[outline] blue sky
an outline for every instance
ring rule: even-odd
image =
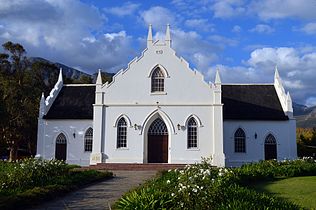
[[[79,69],[89,73],[95,73],[99,67],[106,71],[115,72],[126,67],[128,62],[135,56],[139,56],[145,46],[148,24],[153,24],[154,35],[157,40],[164,36],[166,24],[171,24],[172,42],[172,47],[189,62],[191,67],[195,68],[204,74],[206,80],[213,81],[216,67],[220,69],[223,82],[232,83],[273,83],[274,66],[277,65],[285,87],[289,91],[296,102],[309,105],[316,105],[316,0],[267,0],[263,1],[245,0],[177,0],[166,1],[78,0],[0,0],[0,43],[11,41],[21,43],[27,50],[29,56],[40,56],[55,62],[60,62]]]

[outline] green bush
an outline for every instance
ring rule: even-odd
[[[256,192],[253,189],[247,188],[247,184],[260,181],[269,180],[281,177],[316,175],[316,161],[310,158],[291,161],[287,160],[279,162],[274,160],[270,161],[262,161],[258,163],[254,163],[237,168],[227,169],[229,168],[216,168],[211,166],[209,160],[204,159],[201,164],[188,165],[183,170],[171,170],[164,172],[157,178],[146,183],[142,186],[126,194],[117,202],[116,207],[120,209],[301,209],[297,205],[274,196]]]
[[[63,161],[53,160],[26,159],[24,160],[12,163],[0,161],[0,209],[25,209],[26,206],[37,204],[44,200],[48,200],[61,195],[78,188],[86,184],[102,179],[108,178],[114,175],[110,172],[101,172],[94,170],[71,170],[78,167],[77,166],[65,164]]]

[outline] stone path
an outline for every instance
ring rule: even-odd
[[[131,189],[141,184],[145,181],[153,177],[158,172],[154,171],[114,171],[115,177],[111,179],[92,185],[71,193],[63,197],[31,208],[33,210],[49,210],[72,209],[76,209],[80,210],[87,209],[111,209],[110,206],[126,192]]]

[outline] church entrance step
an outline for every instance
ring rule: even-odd
[[[158,171],[163,170],[176,169],[176,168],[180,169],[184,168],[186,164],[172,164],[152,163],[142,164],[134,163],[99,163],[96,165],[92,165],[88,167],[92,169],[103,170],[125,170],[134,171],[132,170],[139,171]]]

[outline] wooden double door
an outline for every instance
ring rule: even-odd
[[[154,120],[149,128],[148,133],[148,142],[147,153],[148,163],[168,163],[168,131],[166,126],[164,122],[161,118],[156,118],[158,119]]]
[[[148,163],[168,163],[168,135],[148,135]]]

